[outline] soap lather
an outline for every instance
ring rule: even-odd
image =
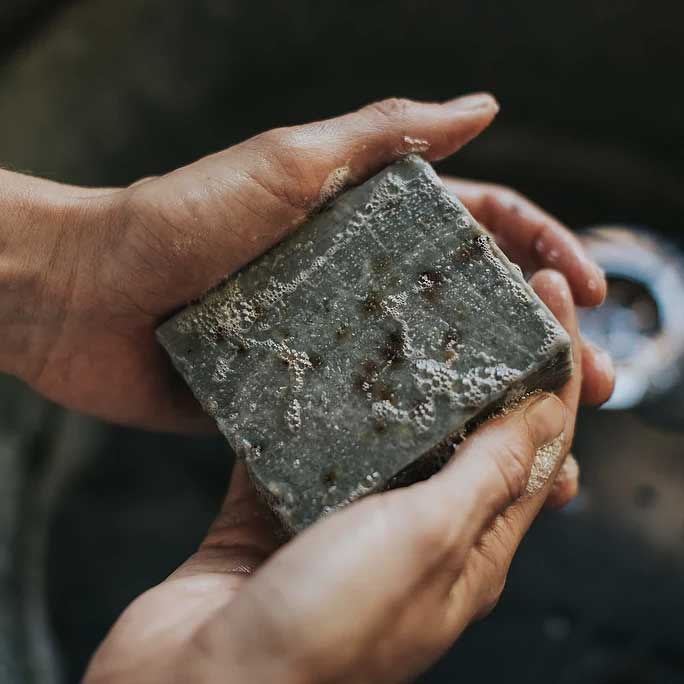
[[[530,391],[558,389],[568,378],[572,368],[570,338],[506,257],[423,159],[412,155],[388,167],[362,185],[343,194],[286,239],[158,328],[158,337],[173,362],[247,468],[254,483],[290,532],[295,533],[325,515],[367,494],[423,478],[439,469],[470,426]]]

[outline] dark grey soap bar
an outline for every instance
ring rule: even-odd
[[[201,403],[245,463],[254,482],[289,530],[295,532],[363,495],[429,475],[442,465],[451,448],[470,424],[531,390],[558,388],[571,374],[570,338],[524,280],[518,266],[512,265],[456,198],[449,194],[429,164],[415,156],[391,165],[363,185],[345,193],[288,238],[160,327],[157,336]]]

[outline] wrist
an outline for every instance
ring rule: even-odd
[[[3,334],[3,344],[0,350],[0,371],[12,374],[32,384],[40,374],[67,321],[75,292],[80,280],[86,255],[82,254],[83,237],[87,230],[106,224],[112,202],[107,199],[111,194],[61,184],[0,170],[0,328]]]

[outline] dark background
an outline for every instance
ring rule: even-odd
[[[613,221],[647,225],[681,243],[679,228],[684,214],[684,27],[684,6],[680,1],[608,0],[543,1],[289,2],[194,0],[141,0],[94,1],[3,0],[0,9],[0,164],[73,184],[117,185],[173,168],[267,128],[331,116],[388,95],[442,100],[470,90],[492,90],[503,107],[495,126],[441,169],[458,175],[496,180],[521,190],[576,227]],[[198,544],[224,492],[232,458],[220,440],[166,436],[107,426],[48,407],[8,380],[0,386],[4,412],[0,420],[0,539],[0,598],[5,616],[0,624],[0,670],[9,680],[76,681],[110,624],[133,597],[166,576]],[[581,419],[576,451],[584,473],[585,491],[566,512],[543,514],[514,563],[504,597],[493,617],[473,627],[424,681],[609,683],[684,682],[684,455],[678,430],[665,431],[627,413],[586,412]]]

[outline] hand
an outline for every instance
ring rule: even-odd
[[[457,449],[449,465],[428,481],[366,498],[316,524],[280,549],[270,514],[256,496],[243,467],[237,464],[223,509],[197,553],[164,582],[140,597],[126,610],[96,654],[87,672],[86,683],[223,682],[301,684],[390,684],[410,681],[437,659],[472,621],[486,614],[496,604],[515,550],[548,494],[572,438],[581,382],[580,346],[571,294],[564,277],[553,271],[543,271],[534,276],[531,283],[572,336],[576,373],[558,396],[534,397],[518,410],[484,424]],[[537,448],[562,434],[562,449],[545,485],[533,495],[524,494]],[[572,495],[572,487],[565,489],[565,498]]]
[[[119,422],[177,431],[214,428],[172,367],[154,337],[155,327],[165,318],[267,249],[298,225],[342,184],[359,184],[387,164],[414,148],[432,162],[453,153],[488,126],[499,109],[491,95],[473,95],[438,105],[390,99],[331,120],[270,131],[158,178],[146,179],[124,189],[91,190],[62,186],[1,171],[0,186],[6,189],[5,214],[13,219],[0,226],[0,283],[0,317],[6,337],[0,367],[19,376],[44,395],[68,407]],[[522,198],[494,186],[449,182],[477,218],[494,230],[507,252],[528,267],[552,266],[566,274],[576,301],[582,305],[598,305],[605,295],[605,281],[567,229]],[[612,386],[612,369],[602,353],[584,346],[584,399],[594,403],[606,400]]]
[[[525,198],[509,188],[486,183],[480,183],[447,177],[443,179],[448,188],[461,200],[475,218],[488,229],[506,255],[528,273],[534,273],[537,269],[545,267],[555,269],[565,274],[572,284],[576,305],[588,307],[601,304],[605,296],[606,286],[604,274],[588,261],[581,243],[572,233],[554,218]],[[614,371],[610,356],[604,351],[583,340],[580,348],[584,375],[580,400],[586,405],[595,406],[604,403],[612,394],[614,382]]]

